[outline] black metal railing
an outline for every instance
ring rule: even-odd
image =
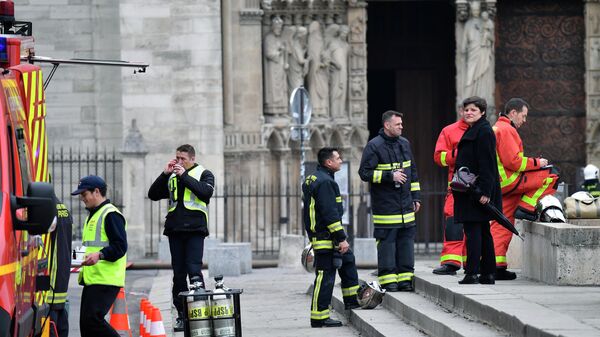
[[[209,205],[209,227],[210,235],[225,242],[251,242],[254,255],[267,258],[276,257],[279,251],[281,236],[287,234],[305,235],[302,219],[302,209],[301,194],[296,184],[277,185],[248,183],[239,182],[217,187]],[[71,197],[70,192],[75,189],[80,178],[90,174],[102,176],[106,180],[109,187],[109,197],[115,205],[122,208],[122,159],[117,151],[113,150],[96,151],[60,148],[49,151],[49,166],[56,193],[72,212],[74,219],[73,240],[80,240],[82,224],[87,216],[87,212],[78,197]],[[441,249],[443,215],[442,211],[446,190],[437,191],[425,189],[422,193],[423,210],[417,216],[417,232],[415,254],[428,255],[438,254]],[[370,197],[366,183],[353,190],[357,191],[343,197],[348,213],[345,224],[349,233],[353,233],[358,237],[372,237],[373,230],[370,215]],[[142,234],[145,238],[147,255],[156,256],[163,238],[162,234],[167,208],[167,201],[153,202],[146,198],[145,203],[147,232]],[[146,192],[152,181],[148,181],[148,185],[143,187]]]
[[[56,194],[71,211],[74,220],[73,231],[73,240],[80,240],[82,225],[87,216],[87,212],[84,207],[78,196],[72,197],[70,193],[75,190],[80,179],[85,176],[93,174],[103,177],[107,183],[109,189],[108,194],[112,203],[119,207],[122,205],[122,195],[121,191],[122,181],[122,160],[117,152],[113,150],[94,151],[78,149],[70,149],[60,148],[48,150],[48,163],[50,170],[51,180],[54,185]]]

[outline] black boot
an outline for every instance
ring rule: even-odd
[[[342,326],[342,322],[337,320],[334,320],[330,318],[328,318],[324,320],[311,320],[311,327],[315,328],[326,327],[338,327]]]
[[[388,292],[395,292],[399,291],[397,283],[390,283],[380,286]]]
[[[398,282],[397,287],[398,285],[398,291],[409,292],[410,292],[414,291],[414,287],[412,283],[412,281],[401,281],[403,282]]]
[[[460,284],[478,284],[479,282],[478,276],[474,274],[468,274],[461,280],[457,282]]]
[[[442,264],[441,266],[433,270],[433,273],[439,275],[456,275],[456,271],[460,268],[450,264]]]
[[[483,274],[479,276],[479,283],[482,284],[495,284],[495,279],[494,274]]]
[[[512,280],[516,279],[516,273],[509,271],[508,271],[506,267],[499,267],[501,268],[496,268],[495,279],[496,280]]]

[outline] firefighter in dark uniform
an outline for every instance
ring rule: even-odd
[[[55,335],[54,329],[50,328],[50,336],[55,337],[68,337],[69,328],[68,319],[68,312],[66,306],[70,273],[72,240],[72,228],[73,220],[71,214],[63,203],[54,195],[57,209],[57,220],[56,227],[51,234],[51,240],[52,244],[51,251],[51,263],[49,267],[51,279],[51,288],[47,296],[47,301],[50,305],[50,318],[55,324],[58,336]]]
[[[340,170],[342,162],[338,149],[325,147],[318,152],[318,159],[319,165],[314,173],[306,178],[302,186],[303,196],[303,216],[305,227],[315,253],[315,279],[311,305],[311,327],[333,327],[342,326],[341,322],[330,318],[329,306],[331,301],[335,278],[336,268],[338,270],[341,280],[343,298],[346,310],[358,308],[357,293],[359,286],[355,258],[349,247],[341,221],[343,213],[342,201],[338,185],[334,179],[334,173]]]
[[[420,210],[420,185],[418,181],[416,166],[410,147],[409,141],[401,136],[402,130],[402,113],[390,110],[385,112],[382,116],[383,128],[379,131],[379,135],[369,141],[364,149],[359,170],[359,174],[362,180],[370,183],[370,188],[374,229],[374,236],[377,241],[378,257],[378,279],[383,288],[389,291],[414,291],[412,281],[414,274],[414,239],[416,232],[415,214]]]

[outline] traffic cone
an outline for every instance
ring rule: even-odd
[[[132,337],[132,335],[130,327],[126,301],[125,298],[125,293],[123,288],[121,288],[117,297],[111,308],[110,313],[110,324],[117,332],[121,337]]]
[[[152,313],[152,320],[150,332],[150,337],[166,337],[166,334],[161,314],[159,309],[155,308],[153,308]]]
[[[149,337],[150,335],[151,325],[152,311],[154,307],[149,300],[144,311],[145,316],[144,329],[144,337]]]
[[[147,299],[143,298],[142,298],[140,302],[140,310],[139,329],[139,336],[141,337],[145,337],[145,326],[144,328],[146,318],[145,317],[145,313],[146,307],[149,303]]]

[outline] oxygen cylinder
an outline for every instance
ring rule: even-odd
[[[223,282],[223,276],[220,275],[215,277],[215,289],[213,292],[212,303],[213,332],[213,336],[218,337],[236,337],[235,328],[234,308],[233,301],[233,295],[229,294],[225,294],[227,290]]]
[[[190,333],[190,337],[210,337],[212,329],[211,326],[211,307],[209,297],[206,292],[202,287],[202,282],[200,282],[198,277],[198,280],[191,280],[189,296],[187,298],[188,314]]]

